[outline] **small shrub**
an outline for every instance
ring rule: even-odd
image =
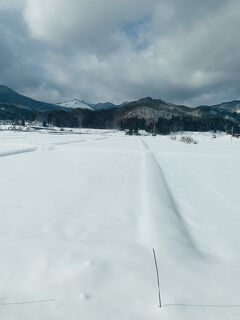
[[[182,142],[188,144],[197,144],[198,142],[191,137],[187,136],[182,136],[180,140]]]

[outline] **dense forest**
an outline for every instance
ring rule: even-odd
[[[23,109],[10,105],[0,108],[0,120],[6,120],[11,121],[14,123],[23,123],[26,121],[31,122],[36,121],[40,122],[45,126],[51,125],[59,127],[86,128],[113,129],[118,129],[123,130],[128,129],[132,131],[144,130],[161,134],[168,134],[172,132],[187,131],[214,131],[239,132],[239,126],[240,122],[239,115],[237,114],[230,118],[225,115],[216,115],[206,112],[201,115],[187,114],[174,114],[167,117],[156,117],[152,119],[147,119],[143,117],[133,116],[129,116],[129,108],[125,107],[125,108],[102,110],[93,111],[84,109],[76,109],[69,111],[55,111],[39,112],[31,110]]]

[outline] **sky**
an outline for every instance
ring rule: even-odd
[[[101,102],[110,101],[116,103],[138,99],[149,96],[191,106],[203,104],[213,104],[240,98],[240,42],[239,38],[240,22],[240,0],[81,0],[0,0],[0,83],[9,86],[21,93],[43,101],[60,102],[76,98],[91,102]]]

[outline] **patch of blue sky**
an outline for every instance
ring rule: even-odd
[[[128,22],[121,26],[120,31],[121,32],[125,33],[131,41],[133,45],[137,51],[141,51],[147,48],[148,46],[148,42],[147,42],[145,37],[140,37],[140,34],[147,32],[152,18],[152,14],[148,14],[138,20],[129,22]]]

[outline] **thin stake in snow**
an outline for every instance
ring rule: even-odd
[[[160,289],[160,285],[159,274],[157,261],[155,251],[156,250],[152,249],[153,251],[154,260],[156,269],[157,279],[158,291],[159,305],[160,309],[162,307],[161,296]]]

